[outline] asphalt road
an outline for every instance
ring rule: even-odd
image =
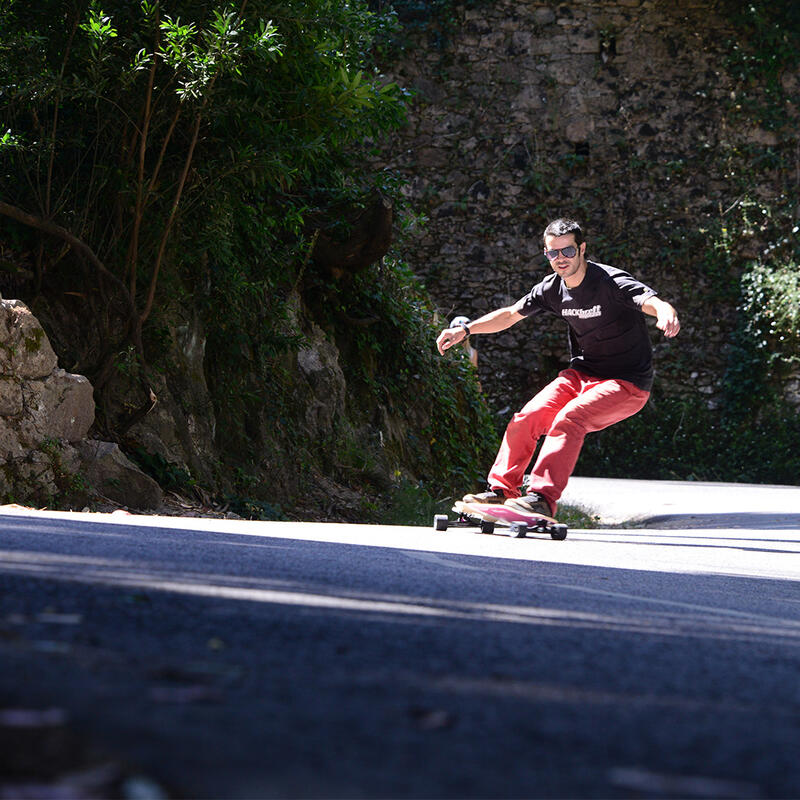
[[[571,531],[565,543],[419,528],[227,521],[4,511],[0,525],[0,798],[25,796],[425,798],[564,797],[800,797],[800,527],[787,512],[770,526],[768,508],[757,513],[758,528],[702,520],[697,527],[628,529]],[[737,509],[723,503],[720,515]]]
[[[800,487],[777,485],[611,479],[572,477],[562,500],[589,513],[596,514],[607,524],[621,524],[663,528],[748,528],[753,529],[800,528]]]

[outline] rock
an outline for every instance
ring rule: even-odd
[[[534,23],[539,26],[544,26],[552,24],[556,21],[556,15],[554,10],[548,7],[542,7],[534,9],[533,13]]]
[[[591,138],[595,129],[595,123],[593,119],[587,115],[579,115],[570,120],[566,125],[565,134],[567,140],[573,143],[581,143],[585,142]]]
[[[308,347],[299,350],[297,354],[298,374],[304,378],[306,384],[305,391],[298,387],[305,396],[304,404],[306,424],[310,435],[316,438],[323,438],[332,434],[335,429],[337,421],[343,414],[346,391],[346,382],[339,361],[339,351],[333,343],[327,340],[324,333],[319,327],[312,323],[308,336]]]
[[[58,367],[56,355],[40,323],[24,304],[15,300],[0,300],[0,492],[2,499],[50,504],[77,498],[84,504],[88,488],[92,488],[105,497],[126,506],[138,509],[153,509],[161,503],[161,488],[126,458],[115,444],[85,439],[94,421],[95,409],[92,386],[86,377],[69,373]]]
[[[114,443],[92,440],[83,440],[77,444],[76,448],[81,460],[81,473],[97,492],[109,499],[124,506],[138,510],[151,510],[157,508],[163,500],[163,494],[159,485],[131,462]]]
[[[0,303],[0,375],[13,375],[22,379],[44,378],[54,370],[57,364],[57,358],[44,331],[36,318],[22,301],[2,299]]]
[[[43,329],[28,307],[16,300],[0,300],[0,462],[16,461],[50,441],[75,442],[85,437],[94,420],[95,407],[92,386],[84,376],[70,374],[57,367],[57,358]]]
[[[769,131],[759,127],[753,127],[745,132],[746,141],[750,143],[765,147],[776,147],[779,143],[779,138],[773,131]]]
[[[151,378],[153,390],[158,399],[156,406],[141,420],[131,427],[128,438],[148,453],[160,456],[168,464],[188,473],[198,481],[208,484],[213,483],[213,467],[215,456],[216,415],[204,371],[206,335],[200,320],[194,315],[181,324],[169,326],[169,358],[176,366],[164,374],[153,374]]]
[[[12,417],[20,415],[23,410],[23,396],[20,382],[9,376],[2,376],[0,379],[0,417]]]
[[[20,438],[20,424],[14,420],[0,415],[0,465],[5,465],[8,461],[21,458],[25,455],[26,449],[21,443]]]
[[[44,381],[36,381],[28,384],[35,403],[28,402],[28,408],[33,416],[32,424],[42,440],[49,438],[75,442],[85,437],[94,421],[95,405],[93,397],[93,388],[86,377],[68,373],[62,369],[57,369]]]
[[[77,505],[83,506],[89,500],[85,484],[80,475],[80,459],[74,447],[68,443],[48,440],[28,449],[21,448],[18,436],[13,439],[15,450],[10,454],[6,448],[7,457],[0,460],[0,500],[40,506],[51,506],[66,497]],[[7,427],[0,419],[0,440],[7,432]]]

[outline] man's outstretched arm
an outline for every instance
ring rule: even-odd
[[[515,306],[509,306],[492,311],[474,321],[469,323],[470,334],[488,334],[501,332],[509,328],[526,317],[515,310]],[[462,326],[456,326],[442,331],[437,339],[437,348],[441,354],[454,345],[462,341],[468,335]]]

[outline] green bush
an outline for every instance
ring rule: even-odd
[[[404,262],[389,258],[356,276],[352,282],[329,288],[322,308],[327,315],[330,328],[342,342],[341,349],[350,349],[342,365],[349,385],[360,398],[361,406],[371,409],[382,405],[404,422],[407,440],[398,444],[406,469],[436,496],[465,490],[480,480],[497,443],[491,416],[479,389],[476,372],[460,348],[442,358],[435,349],[435,338],[441,328],[424,287]],[[352,319],[371,317],[353,333]]]
[[[760,406],[757,415],[753,413],[737,418],[724,415],[719,408],[710,408],[704,400],[696,398],[659,398],[637,415],[605,430],[588,435],[576,472],[581,475],[626,478],[796,484],[800,468],[800,419],[794,409],[779,401]]]

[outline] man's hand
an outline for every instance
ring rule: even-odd
[[[440,354],[443,354],[446,350],[462,341],[466,338],[466,332],[460,325],[443,330],[437,339],[437,348]]]
[[[677,335],[680,330],[680,322],[678,318],[677,313],[671,305],[665,304],[668,308],[657,315],[657,328],[663,332],[666,337],[671,338]]]
[[[676,311],[672,305],[654,296],[648,299],[642,306],[642,310],[651,316],[655,316],[657,320],[656,325],[658,329],[662,331],[667,338],[672,338],[676,336],[680,330],[680,322]]]
[[[469,323],[470,334],[485,334],[498,333],[507,329],[526,318],[517,311],[515,305],[494,310]],[[444,329],[437,339],[437,347],[441,355],[451,347],[463,341],[467,337],[467,333],[461,325]]]

